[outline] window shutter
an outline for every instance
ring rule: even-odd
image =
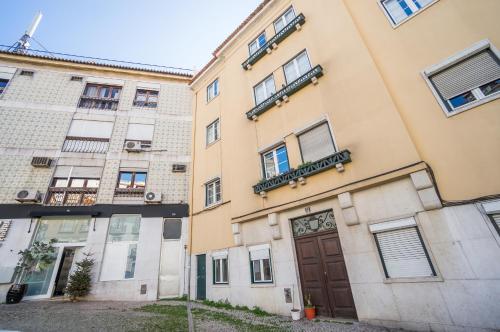
[[[487,49],[437,73],[431,76],[430,79],[445,100],[446,100],[500,78],[500,68],[499,59],[488,49]]]
[[[318,160],[324,157],[331,155],[335,153],[335,149],[328,125],[326,122],[304,133],[299,135],[299,141],[302,154],[302,158],[304,162],[313,162]]]
[[[500,214],[496,214],[492,215],[492,217],[493,222],[496,224],[496,227],[500,234]]]
[[[435,274],[431,266],[416,227],[412,227],[396,230],[383,232],[375,234],[379,248],[387,273],[387,277],[392,278],[425,277],[434,276]]]

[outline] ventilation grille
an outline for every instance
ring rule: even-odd
[[[172,168],[172,172],[175,173],[185,173],[187,168],[186,165],[182,164],[173,164]]]
[[[34,74],[34,72],[32,71],[27,70],[23,70],[19,73],[21,74],[19,75],[32,77]]]
[[[37,167],[43,167],[47,168],[51,166],[52,159],[51,159],[48,157],[33,157],[31,163],[32,166]]]
[[[72,76],[70,80],[73,81],[82,82],[83,78],[82,76]]]

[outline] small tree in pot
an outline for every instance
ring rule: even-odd
[[[312,303],[311,300],[311,294],[309,294],[306,296],[306,300],[305,309],[304,307],[305,314],[308,320],[310,320],[314,319],[316,315],[315,308]]]
[[[65,289],[65,293],[70,296],[71,301],[75,302],[78,297],[82,297],[87,296],[91,289],[91,272],[94,264],[94,260],[92,257],[91,259],[92,253],[84,253],[85,258],[75,264],[77,267],[74,273],[70,275],[68,283]]]
[[[25,283],[28,276],[35,272],[43,271],[51,265],[55,259],[56,248],[52,245],[58,240],[52,239],[47,243],[37,241],[33,242],[30,248],[19,251],[18,255],[20,256],[19,261],[16,267],[16,276],[15,283],[10,288],[7,294],[6,303],[12,304],[13,303],[19,303],[28,289],[28,285]]]

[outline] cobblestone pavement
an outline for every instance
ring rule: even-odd
[[[152,331],[188,331],[186,303],[181,301],[136,302],[84,301],[75,303],[59,301],[33,301],[10,305],[0,304],[0,330],[25,331]],[[356,322],[337,322],[327,319],[319,319],[315,321],[302,320],[297,322],[292,322],[290,318],[272,315],[257,315],[249,311],[217,308],[199,303],[192,303],[192,312],[195,331],[214,331],[218,332],[239,331],[265,332],[270,331],[344,331],[348,332],[381,331],[388,331],[387,329],[367,325]]]

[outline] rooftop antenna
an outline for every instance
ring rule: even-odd
[[[25,54],[29,48],[30,46],[29,40],[32,38],[41,20],[43,15],[42,15],[41,11],[39,11],[34,18],[31,24],[24,34],[19,40],[13,47],[14,48],[14,52]]]

